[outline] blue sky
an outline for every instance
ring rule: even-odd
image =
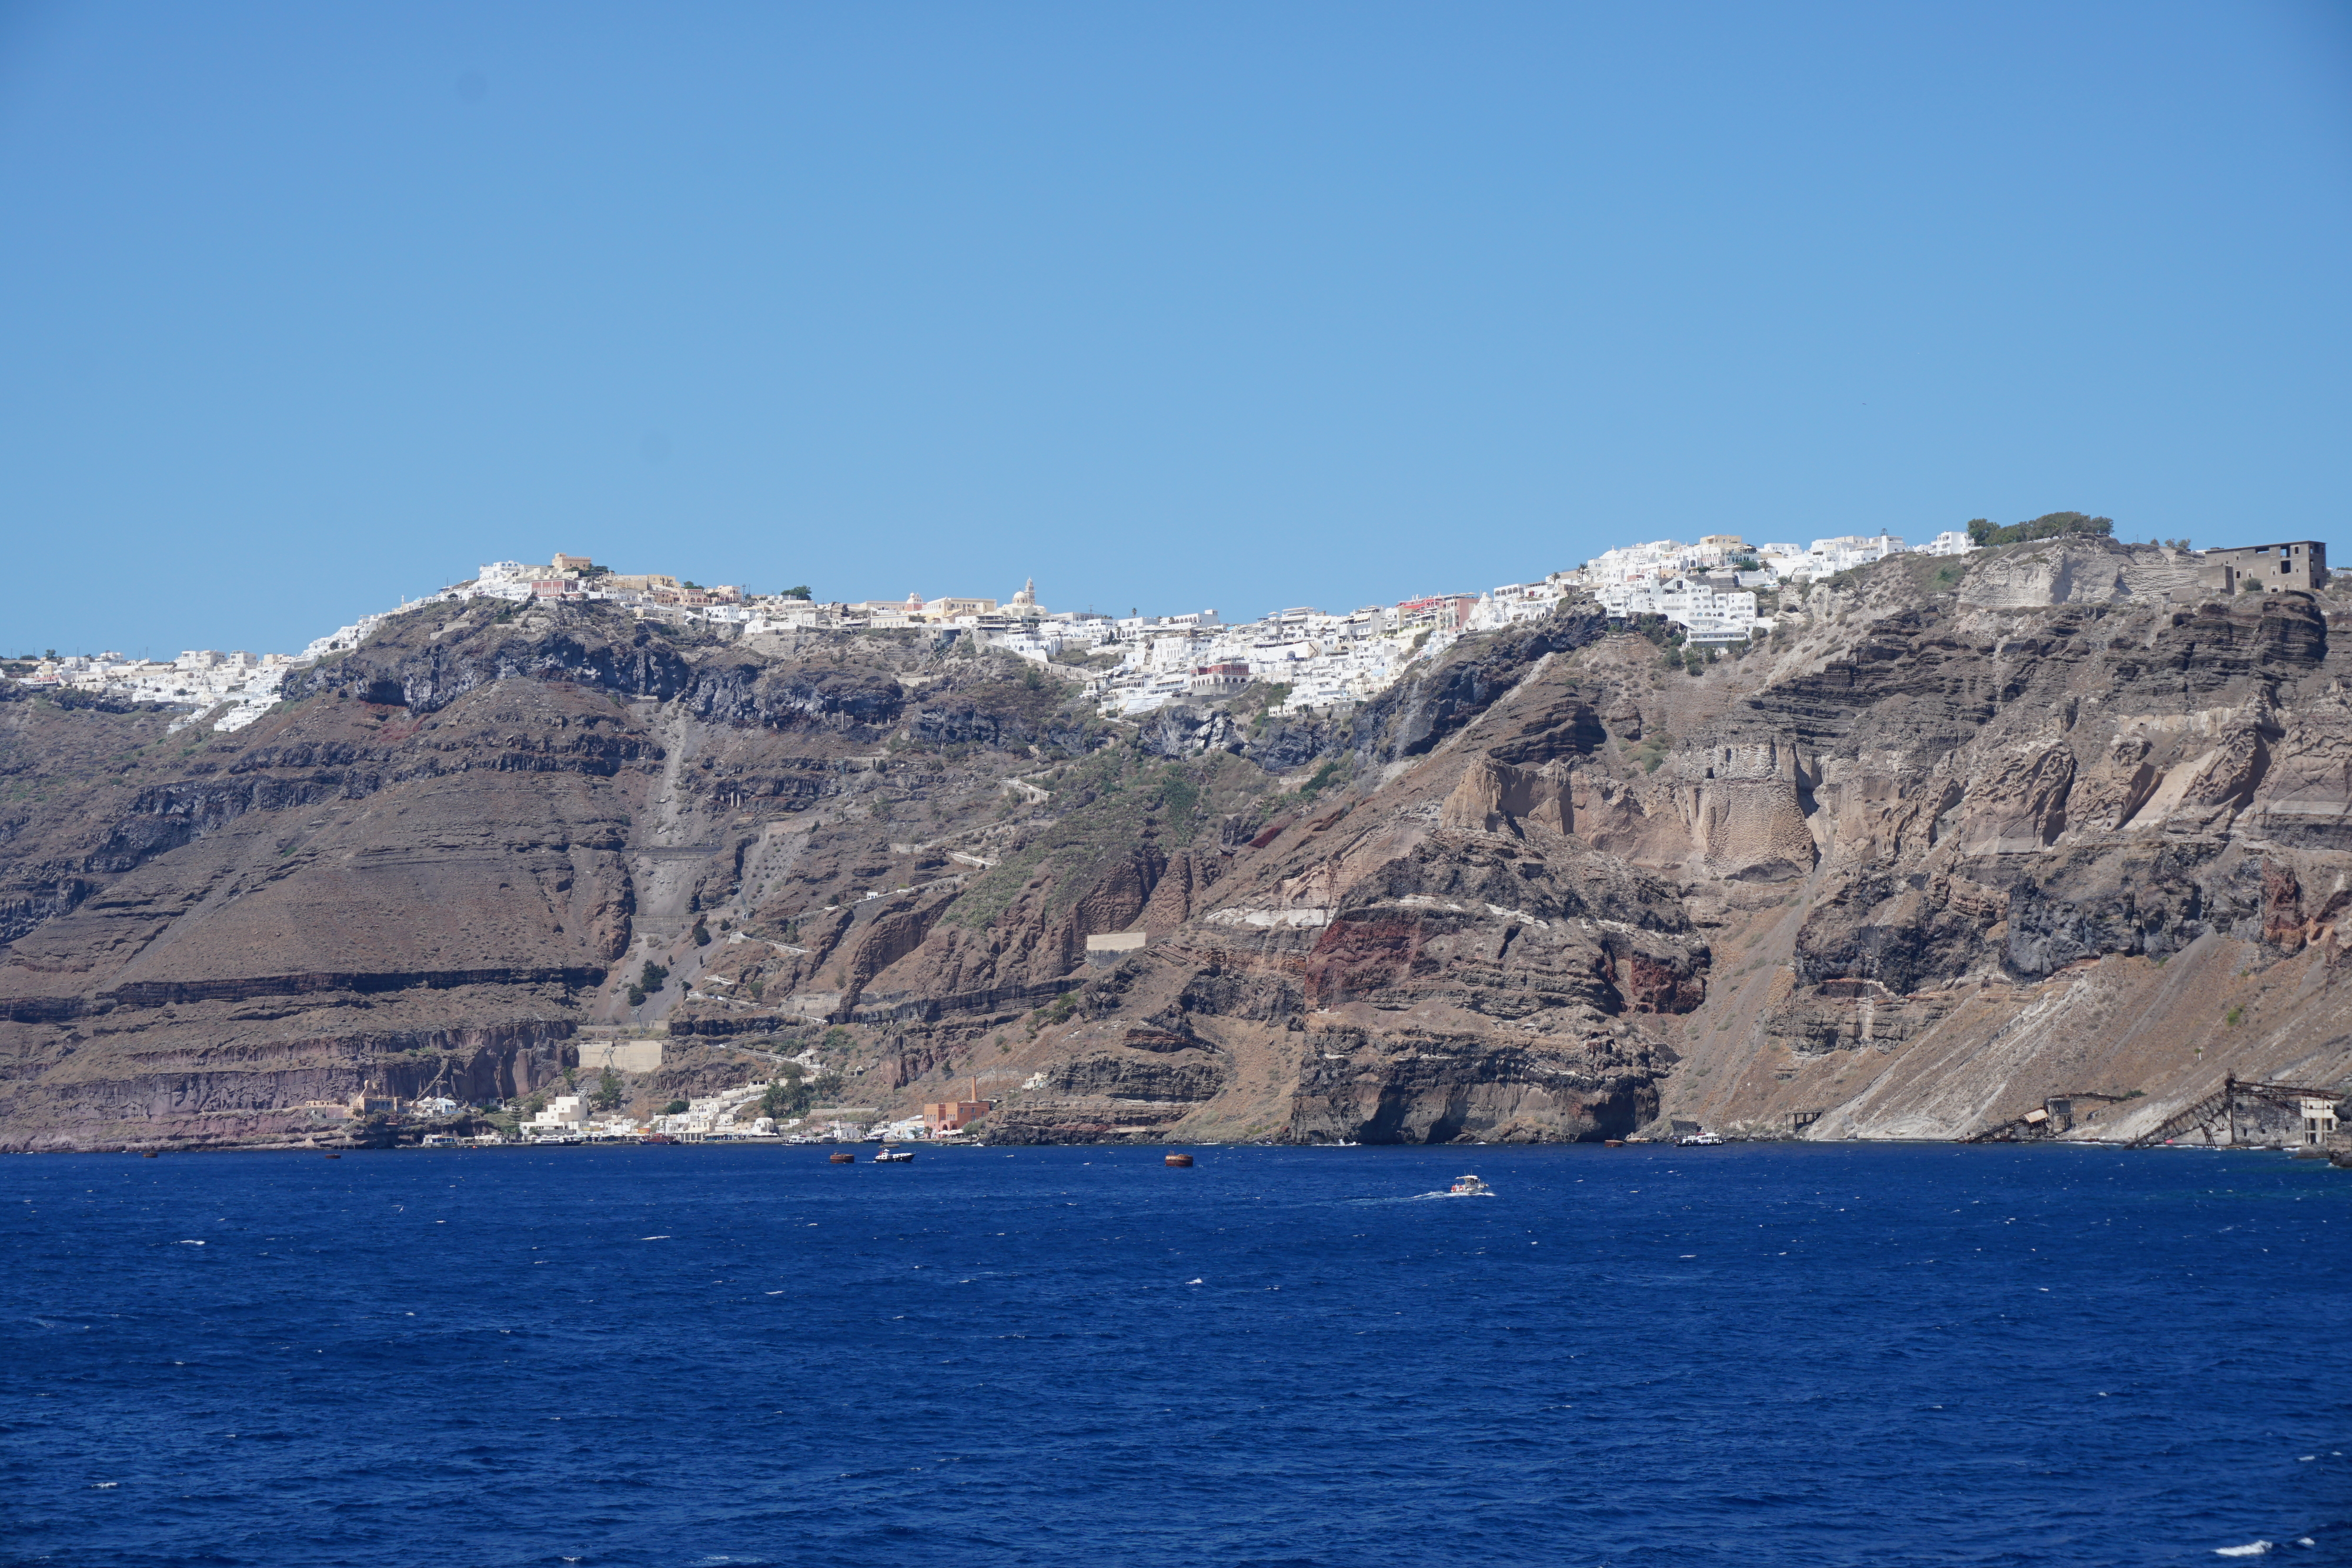
[[[1634,538],[1934,531],[2070,507],[2111,514],[2129,537],[2338,539],[2352,468],[2352,20],[2340,4],[1711,5],[0,5],[0,649],[284,648],[499,559],[575,550],[626,569],[842,597],[1008,592],[1031,574],[1050,609],[1333,608],[1525,579]]]

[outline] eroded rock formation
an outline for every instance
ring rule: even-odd
[[[0,1147],[287,1140],[360,1089],[492,1101],[547,1089],[578,1070],[580,1029],[665,1022],[699,1083],[792,1053],[841,1072],[859,1103],[901,1111],[978,1079],[998,1141],[1562,1139],[1625,1135],[1682,1117],[1761,1134],[1954,1137],[2058,1095],[2087,1096],[2078,1134],[2129,1134],[2206,1091],[2221,1073],[2333,1085],[2352,1071],[2352,1023],[2336,984],[2352,893],[2352,703],[2331,595],[2202,597],[2189,562],[2162,550],[2060,539],[1948,563],[1903,557],[1811,598],[1769,644],[1693,674],[1587,604],[1455,647],[1353,714],[1273,716],[1262,690],[1108,725],[1057,672],[913,632],[799,635],[747,644],[661,630],[597,608],[425,608],[289,684],[281,708],[236,736],[167,735],[168,714],[44,703],[11,687],[0,706]]]

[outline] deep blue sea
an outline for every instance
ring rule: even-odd
[[[830,1166],[825,1150],[709,1146],[310,1155],[37,1156],[1,1160],[0,1556],[59,1564],[1931,1564],[2234,1563],[2217,1552],[2272,1542],[2271,1561],[2352,1563],[2352,1173],[2275,1155],[1927,1146],[1200,1150],[1195,1169],[1167,1169],[1159,1149],[925,1150],[908,1166]],[[1423,1197],[1469,1169],[1493,1184],[1495,1197]]]

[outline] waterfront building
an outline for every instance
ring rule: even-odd
[[[957,1132],[992,1109],[992,1103],[982,1100],[978,1094],[976,1078],[971,1080],[968,1097],[961,1100],[924,1104],[921,1112],[925,1129],[933,1135]]]

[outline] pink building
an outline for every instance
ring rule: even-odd
[[[934,1134],[958,1131],[992,1109],[992,1103],[979,1099],[975,1078],[971,1083],[968,1098],[961,1101],[928,1103],[921,1107],[926,1131]]]

